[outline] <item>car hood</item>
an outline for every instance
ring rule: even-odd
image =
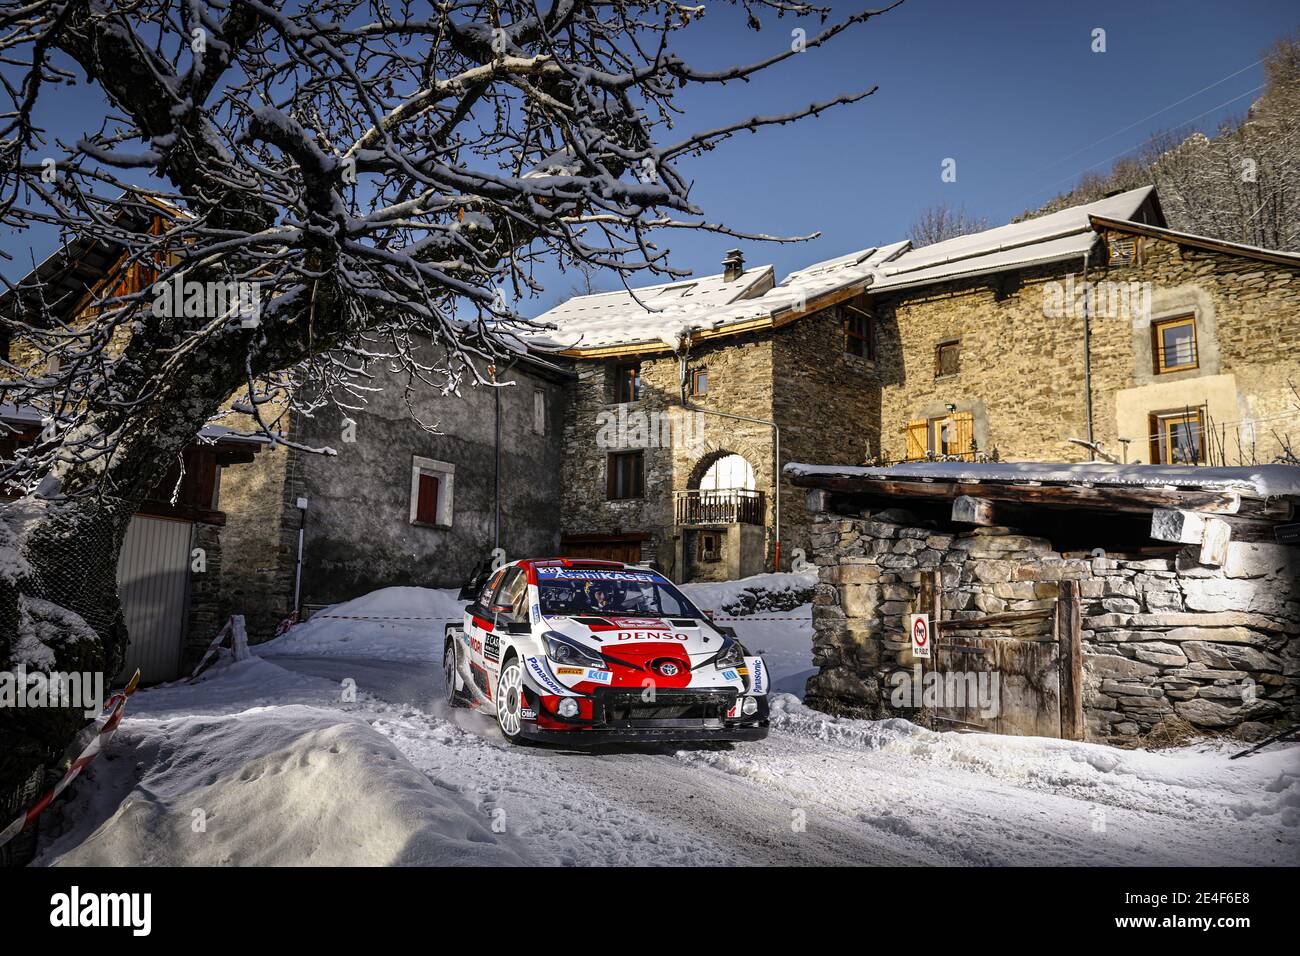
[[[543,628],[558,633],[598,652],[618,657],[621,649],[624,656],[642,657],[643,649],[667,645],[684,652],[695,662],[717,654],[725,644],[725,637],[707,620],[669,617],[641,617],[578,615],[570,617],[543,617]]]

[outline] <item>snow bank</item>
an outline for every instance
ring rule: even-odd
[[[455,590],[392,586],[322,610],[277,639],[257,646],[256,653],[268,657],[283,655],[353,657],[391,661],[440,661],[445,624],[461,619],[465,603],[457,600]]]
[[[1236,467],[1209,467],[1174,465],[1028,462],[974,463],[955,461],[919,461],[887,466],[820,465],[794,462],[786,464],[784,472],[789,477],[836,477],[905,480],[928,479],[970,482],[1042,482],[1064,484],[1128,487],[1158,487],[1169,486],[1210,490],[1234,490],[1262,496],[1300,496],[1300,467],[1280,464]]]
[[[761,654],[767,662],[774,691],[791,693],[802,699],[807,679],[817,671],[813,663],[811,606],[808,595],[816,581],[816,572],[788,573],[758,574],[734,581],[683,585],[682,590],[702,609],[716,612],[718,623],[734,628],[739,638],[752,652]]]
[[[413,767],[384,736],[359,719],[336,710],[294,705],[250,710],[228,715],[125,720],[117,733],[110,756],[100,760],[60,816],[72,826],[46,846],[37,864],[82,866],[195,865],[437,865],[520,864],[524,861],[516,850],[505,845],[451,792]]]
[[[1276,746],[1237,761],[1229,758],[1243,748],[1240,742],[1206,741],[1190,747],[1166,751],[1124,750],[1104,745],[1037,737],[930,731],[901,718],[873,721],[831,716],[811,709],[786,693],[772,698],[772,728],[783,733],[921,760],[937,767],[969,770],[1021,786],[1075,794],[1088,798],[1105,794],[1111,803],[1120,795],[1130,807],[1166,813],[1205,811],[1238,819],[1260,816],[1276,817],[1290,845],[1300,849],[1300,744]],[[1179,809],[1169,804],[1171,791],[1185,805]]]

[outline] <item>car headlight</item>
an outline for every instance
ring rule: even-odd
[[[729,640],[723,648],[713,660],[714,665],[719,668],[728,667],[738,667],[743,665],[745,653],[742,645],[737,641]]]
[[[603,668],[607,667],[605,660],[597,654],[572,642],[555,632],[547,632],[543,637],[547,655],[552,662],[559,664]]]

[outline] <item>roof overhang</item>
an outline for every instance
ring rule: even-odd
[[[1139,223],[1093,215],[1089,219],[1095,231],[1110,230],[1166,240],[1185,246],[1293,267],[1300,267],[1300,254],[1251,246]]]

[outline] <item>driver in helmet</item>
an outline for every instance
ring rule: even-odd
[[[607,582],[593,581],[587,581],[584,587],[588,605],[593,610],[599,612],[612,611],[616,609],[618,595],[615,588]]]

